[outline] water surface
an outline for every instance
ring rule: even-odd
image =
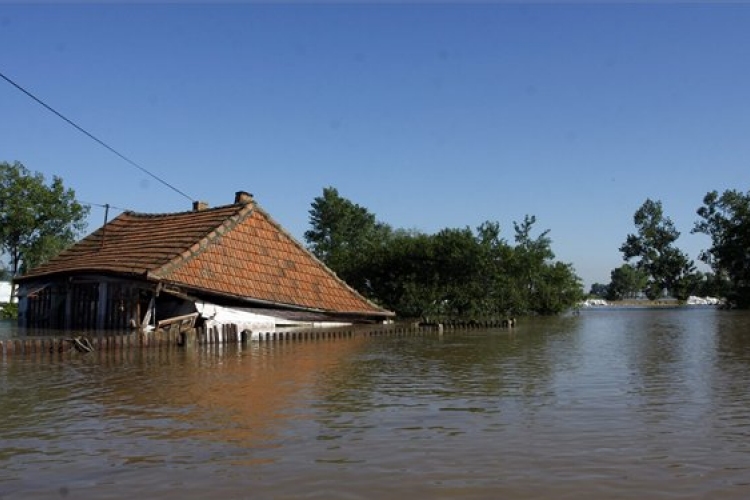
[[[39,498],[301,498],[308,499],[463,498],[574,499],[679,498],[750,499],[750,314],[703,308],[665,310],[587,311],[576,317],[526,320],[516,329],[425,336],[337,339],[237,346],[183,352],[150,350],[115,355],[99,353],[52,361],[12,359],[0,363],[0,499]]]

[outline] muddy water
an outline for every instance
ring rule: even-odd
[[[675,498],[750,499],[750,314],[696,308],[675,310],[584,311],[580,316],[523,322],[513,333],[501,330],[418,337],[361,338],[258,344],[242,348],[84,355],[63,361],[0,360],[0,499],[49,498],[268,498],[341,499],[446,498],[573,499]]]

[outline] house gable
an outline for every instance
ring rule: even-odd
[[[195,297],[206,296],[230,299],[235,304],[257,305],[374,318],[392,317],[392,313],[377,306],[352,289],[290,235],[245,193],[239,193],[234,204],[208,209],[196,203],[195,211],[166,214],[143,214],[125,212],[49,262],[20,278],[19,283],[58,279],[64,276],[107,275],[169,286]]]
[[[215,291],[247,299],[258,299],[269,303],[342,313],[361,314],[389,314],[365,299],[341,280],[284,230],[259,207],[254,207],[251,211],[244,213],[236,224],[216,231],[202,242],[190,255],[184,255],[153,273],[162,280],[200,290]]]

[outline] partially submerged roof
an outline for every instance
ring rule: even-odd
[[[367,300],[341,280],[280,226],[245,193],[238,193],[234,204],[213,208],[202,208],[188,212],[157,214],[124,213],[45,264],[38,267],[16,281],[20,282],[58,275],[105,274],[132,276],[177,287],[197,295],[210,294],[244,302],[344,314],[371,316],[390,316],[394,315]]]

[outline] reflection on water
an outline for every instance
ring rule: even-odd
[[[499,330],[437,336],[364,338],[266,344],[198,351],[139,351],[82,356],[64,361],[43,362],[14,359],[0,364],[0,498],[192,498],[220,495],[230,498],[591,498],[750,498],[750,314],[696,308],[671,310],[586,311],[579,317],[528,320],[513,332]]]

